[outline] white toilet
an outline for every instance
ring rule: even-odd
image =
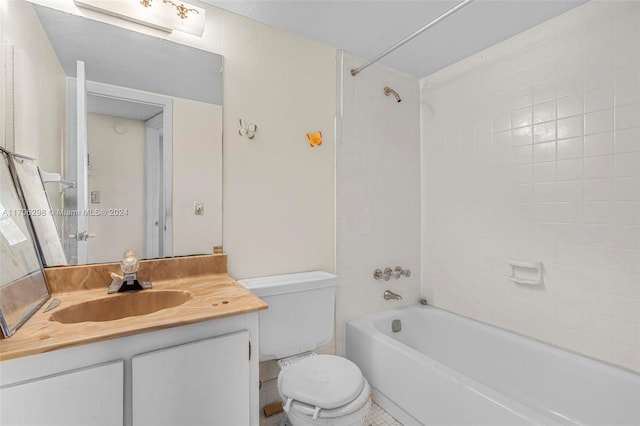
[[[333,336],[334,322],[335,295],[338,278],[328,272],[312,272],[239,280],[241,284],[269,304],[269,309],[260,312],[260,362],[277,359],[281,369],[278,378],[278,389],[290,423],[294,426],[307,425],[362,426],[371,406],[371,388],[356,364],[345,358],[333,355],[316,355],[310,352],[329,342]]]

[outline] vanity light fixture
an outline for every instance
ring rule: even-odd
[[[187,7],[184,3],[180,2],[180,4],[177,4],[170,0],[163,0],[163,3],[168,3],[175,7],[177,11],[177,16],[181,19],[187,19],[189,11],[190,12],[194,12],[197,14],[201,13],[195,8],[191,7]]]
[[[73,0],[77,6],[93,10],[170,33],[176,30],[189,33],[198,36],[203,36],[205,21],[205,9],[181,1],[163,0]]]

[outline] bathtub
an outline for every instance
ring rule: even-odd
[[[346,355],[359,366],[373,388],[374,398],[381,406],[405,425],[553,425],[640,425],[640,375],[445,311],[429,306],[416,305],[405,308],[376,313],[348,322],[346,328]],[[393,333],[391,325],[393,319],[401,320],[401,331]]]

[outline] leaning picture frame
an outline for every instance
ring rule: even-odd
[[[48,299],[50,295],[47,285],[43,267],[29,216],[30,212],[26,207],[13,163],[13,154],[5,149],[0,148],[2,159],[0,166],[0,248],[1,252],[0,261],[0,328],[4,337],[9,337],[41,307]]]

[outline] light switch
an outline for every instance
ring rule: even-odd
[[[94,204],[99,204],[100,202],[100,191],[91,191],[91,203]]]
[[[204,215],[204,206],[202,202],[195,202],[194,207],[194,214],[197,215]]]

